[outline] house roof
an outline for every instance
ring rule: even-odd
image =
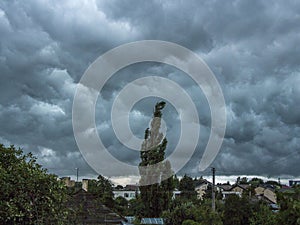
[[[275,191],[272,189],[266,187],[260,186],[256,188],[255,189],[255,195],[256,197],[269,203],[277,203]]]
[[[133,216],[125,216],[125,217],[128,222],[129,223],[133,223],[135,219],[135,217]]]
[[[274,185],[270,184],[260,184],[259,187],[267,188],[273,191],[275,191],[276,187]]]
[[[114,188],[114,191],[138,191],[139,190],[139,186],[137,185],[126,185],[125,187],[121,188]]]
[[[131,191],[135,191],[139,189],[139,186],[137,185],[126,185],[123,190]]]
[[[270,203],[269,206],[270,206],[272,210],[279,210],[280,209],[279,205],[274,203]]]
[[[76,217],[75,219],[77,224],[91,224],[95,225],[106,224],[122,224],[120,223],[126,219],[115,213],[110,209],[101,203],[99,199],[96,195],[89,193],[82,189],[81,189],[76,192],[70,196],[70,199],[68,203],[68,207],[74,211]]]
[[[141,220],[141,224],[150,224],[148,225],[153,224],[164,224],[164,222],[162,218],[142,218]]]
[[[243,189],[243,190],[247,190],[250,186],[249,184],[234,184],[234,186],[233,184],[229,190],[231,190],[236,187],[239,187]]]
[[[220,184],[222,185],[218,185],[216,186],[222,189],[225,191],[227,191],[231,189],[233,187],[231,185],[227,184]]]
[[[141,220],[141,224],[150,224],[148,225],[157,224],[164,224],[163,218],[142,218]],[[128,223],[131,223],[129,224],[133,223],[134,219],[135,221],[135,217],[131,216],[126,216],[125,218],[127,219]]]
[[[209,182],[207,181],[205,182],[200,183],[197,185],[195,185],[195,189],[196,189],[204,185],[213,185]]]
[[[204,184],[210,184],[212,183],[205,179],[200,179],[198,180],[194,180],[194,183],[195,187],[198,187]]]
[[[278,190],[280,191],[278,192],[287,193],[294,193],[295,192],[294,188],[287,186],[282,186],[282,188]]]

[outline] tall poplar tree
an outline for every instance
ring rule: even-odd
[[[145,207],[142,216],[149,217],[158,217],[161,215],[162,211],[168,209],[170,203],[172,198],[174,188],[173,173],[171,167],[170,161],[164,161],[165,157],[165,152],[167,144],[167,140],[160,131],[161,121],[162,112],[161,111],[165,106],[165,102],[160,102],[155,105],[155,109],[153,114],[153,118],[151,122],[151,128],[147,128],[145,131],[144,141],[141,148],[141,161],[139,165],[140,173],[141,177],[140,182],[141,199]],[[152,165],[156,165],[155,167]]]

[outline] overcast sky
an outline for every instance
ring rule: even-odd
[[[130,1],[52,1],[44,0],[14,1],[0,1],[0,142],[6,145],[13,144],[35,154],[42,165],[60,176],[72,175],[76,173],[75,168],[80,168],[80,176],[93,176],[94,172],[83,159],[75,141],[72,128],[72,104],[76,86],[86,69],[97,57],[114,47],[129,42],[148,39],[162,40],[176,43],[188,48],[198,54],[207,64],[213,72],[221,85],[226,102],[227,118],[227,126],[225,138],[220,152],[212,165],[217,168],[217,175],[236,175],[243,174],[289,178],[294,176],[299,177],[300,162],[300,1],[258,1],[254,0],[242,1]],[[176,82],[186,90],[196,104],[201,125],[200,139],[195,153],[190,161],[179,174],[186,173],[193,176],[200,176],[198,165],[209,137],[211,117],[207,101],[200,88],[185,74],[179,70],[167,65],[156,63],[140,63],[123,69],[114,75],[105,85],[97,102],[96,113],[96,120],[98,131],[104,144],[115,157],[127,163],[138,164],[139,155],[123,146],[117,139],[111,126],[110,115],[112,104],[118,92],[126,85],[135,79],[148,75],[162,76]],[[136,104],[130,115],[130,127],[138,137],[142,137],[152,115],[152,109],[157,99],[147,98]],[[173,106],[167,104],[163,116],[167,124],[168,155],[176,145],[180,132],[180,119]],[[210,168],[201,174],[210,174]]]

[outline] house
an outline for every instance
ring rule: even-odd
[[[115,190],[113,191],[114,197],[114,198],[121,197],[122,197],[129,201],[130,200],[135,199],[136,197],[136,191],[122,190]]]
[[[71,210],[74,214],[74,221],[70,221],[76,224],[91,224],[95,225],[114,224],[126,224],[126,219],[115,213],[110,209],[101,203],[98,196],[92,194],[82,189],[78,190],[78,191],[71,195],[67,205]]]
[[[236,184],[234,185],[233,185],[231,190],[238,192],[244,193],[242,192],[246,190],[247,190],[251,187],[250,186],[249,184]]]
[[[66,186],[74,190],[70,194],[69,199],[66,206],[70,209],[71,213],[71,218],[75,219],[69,223],[76,224],[89,224],[93,225],[116,224],[126,224],[126,219],[119,215],[114,212],[106,206],[102,204],[99,196],[95,194],[88,192],[88,188],[89,180],[84,178],[81,183],[79,182],[72,182],[69,177],[61,178],[65,183]]]
[[[135,219],[135,217],[133,216],[125,216],[125,220],[126,219],[128,224],[133,224]]]
[[[176,188],[173,192],[172,200],[173,199],[174,199],[180,196],[181,193],[182,192],[177,189]]]
[[[136,198],[138,194],[140,194],[139,186],[135,185],[127,185],[122,189],[115,189],[113,190],[114,198],[121,197],[122,197],[129,201]],[[176,189],[173,191],[173,195],[172,198],[174,199],[179,196],[180,196],[181,191],[180,191]]]
[[[208,189],[209,185],[210,187],[212,186],[211,182],[208,181],[204,179],[202,180],[200,181],[202,182],[198,182],[197,187],[196,185],[195,190],[197,194],[197,198],[201,200],[203,200],[203,198],[205,194]]]
[[[229,191],[232,187],[232,185],[228,184],[218,184],[217,183],[216,188],[218,192]]]
[[[248,190],[250,186],[251,185],[245,184],[236,184],[232,186],[226,190],[224,189],[222,190],[221,188],[222,198],[222,199],[226,199],[229,195],[239,195],[237,196],[242,197],[243,192]]]
[[[282,193],[290,195],[288,194],[294,194],[295,193],[295,189],[291,187],[286,185],[282,185],[280,189],[279,188],[278,192]]]
[[[164,223],[164,222],[163,218],[142,218],[140,222],[140,224],[145,224],[150,225],[155,224],[159,224],[163,225]],[[127,219],[128,223],[129,224],[133,224],[133,223],[135,219],[135,217],[129,216],[124,217]]]
[[[129,200],[137,198],[136,197],[136,195],[140,193],[139,188],[137,185],[127,185],[122,189],[117,189],[113,190],[114,198],[121,197],[122,197],[129,201]]]
[[[63,177],[59,179],[64,183],[66,187],[74,187],[75,185],[75,180],[71,180],[71,178],[69,177]]]
[[[259,200],[263,200],[267,202],[268,203],[273,204],[277,204],[277,199],[275,191],[276,190],[271,188],[263,185],[259,186],[254,189],[255,193],[255,195]]]
[[[164,223],[163,219],[161,218],[142,218],[141,220],[141,224],[145,224],[150,225],[155,224],[159,224],[163,225]]]
[[[289,186],[300,185],[300,180],[289,180]]]

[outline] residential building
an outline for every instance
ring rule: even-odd
[[[217,183],[216,188],[218,192],[229,191],[232,187],[232,185],[228,184],[218,184]]]
[[[176,188],[173,192],[172,200],[173,199],[174,199],[180,196],[181,193],[182,192],[177,189]]]
[[[222,198],[222,199],[226,199],[229,195],[239,195],[237,196],[242,197],[243,192],[247,190],[250,186],[251,185],[245,184],[236,184],[232,186],[230,186],[232,187],[226,190],[222,190],[221,188]]]
[[[255,195],[258,199],[266,201],[268,203],[273,204],[277,204],[277,199],[275,191],[276,190],[271,188],[263,185],[260,186],[255,188]]]
[[[289,186],[300,185],[300,180],[289,180]]]
[[[202,180],[200,181],[202,182],[198,182],[197,187],[196,185],[195,190],[197,194],[197,198],[201,200],[203,200],[203,198],[205,194],[208,189],[209,186],[212,186],[211,182],[208,181],[204,179]]]
[[[140,191],[138,186],[136,185],[127,185],[122,189],[115,189],[113,190],[114,198],[121,197],[122,197],[129,201],[130,200],[135,199],[138,194],[140,194]],[[173,199],[179,196],[181,192],[181,191],[178,190],[176,188],[173,192],[173,196],[172,197]]]
[[[65,186],[68,187],[74,187],[75,185],[75,180],[71,180],[71,178],[69,177],[63,177],[59,179],[63,182],[64,182]]]
[[[164,223],[164,222],[163,218],[141,218],[140,224],[152,225],[153,224],[159,224],[163,225]],[[127,224],[130,225],[132,225],[135,219],[135,217],[131,216],[127,216],[125,217],[128,222]]]
[[[74,211],[76,216],[75,215],[74,221],[69,221],[75,224],[89,224],[93,225],[116,224],[126,224],[126,219],[121,216],[117,214],[107,207],[101,203],[99,197],[88,192],[82,189],[79,190],[71,195],[68,203],[68,207]]]
[[[135,199],[137,194],[141,194],[140,193],[139,189],[137,185],[127,185],[122,189],[117,189],[113,190],[114,198],[121,197],[122,197],[129,201],[129,200],[134,199]]]

